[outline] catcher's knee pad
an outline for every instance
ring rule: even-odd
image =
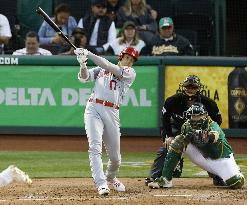
[[[228,186],[233,189],[239,189],[243,187],[245,180],[244,176],[242,175],[244,174],[239,173],[241,174],[237,174],[227,180],[226,181],[227,186]]]
[[[183,136],[184,135],[179,135],[177,136],[176,136],[174,140],[171,144],[169,149],[171,149],[177,153],[179,153],[179,154],[183,152],[185,143],[184,140],[185,140]]]

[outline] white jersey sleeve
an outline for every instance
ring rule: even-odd
[[[123,73],[121,68],[117,65],[114,64],[110,62],[106,59],[101,57],[94,54],[89,51],[89,56],[88,54],[89,59],[91,59],[95,64],[103,69],[104,69],[112,73],[116,76],[120,78],[122,77],[122,73]]]
[[[78,77],[79,81],[83,83],[93,81],[95,81],[101,69],[100,67],[96,67],[88,70],[88,75],[87,79],[83,79],[80,75],[80,71],[78,74]]]

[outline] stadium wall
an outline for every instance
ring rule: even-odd
[[[0,107],[1,111],[0,124],[0,134],[57,135],[80,135],[85,134],[82,117],[87,99],[91,91],[93,84],[80,84],[77,79],[78,65],[74,56],[39,56],[35,57],[23,56],[18,57],[10,56],[0,56]],[[208,86],[204,88],[204,94],[214,99],[217,103],[222,111],[223,119],[223,127],[227,135],[233,137],[247,137],[247,128],[235,126],[229,128],[228,101],[228,77],[236,68],[240,67],[244,68],[243,72],[247,72],[245,68],[247,61],[246,58],[228,57],[151,57],[141,57],[134,67],[137,73],[137,78],[121,110],[121,131],[123,135],[134,136],[159,136],[160,121],[160,111],[165,97],[179,91],[179,84],[184,77],[189,74],[197,74],[201,79],[203,84]],[[116,63],[116,57],[107,57],[111,62]],[[246,97],[243,91],[242,101],[246,103]],[[89,61],[89,67],[94,65]],[[242,114],[246,113],[246,107],[245,109]]]

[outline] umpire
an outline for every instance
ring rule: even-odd
[[[180,90],[182,91],[166,99],[162,109],[162,119],[163,125],[161,133],[163,142],[163,145],[157,153],[157,155],[152,165],[150,173],[150,178],[145,178],[145,185],[146,185],[155,179],[161,176],[165,158],[169,146],[173,139],[181,132],[181,128],[182,124],[186,121],[184,113],[190,106],[196,102],[202,103],[205,107],[211,119],[221,125],[222,121],[222,118],[217,105],[213,100],[205,96],[201,95],[200,91],[202,87],[199,77],[192,75],[188,75],[185,79],[180,85]],[[183,158],[182,158],[173,173],[173,177],[180,177],[182,173],[183,163]],[[209,176],[213,178],[213,184],[219,186],[224,185],[224,181],[217,176],[213,175],[209,172]]]

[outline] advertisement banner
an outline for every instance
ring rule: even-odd
[[[166,98],[176,93],[179,87],[179,83],[183,82],[187,75],[196,75],[200,78],[202,83],[204,87],[201,91],[202,94],[216,101],[222,115],[223,121],[221,127],[224,128],[247,128],[247,72],[244,67],[240,68],[236,67],[208,66],[165,66],[165,88],[164,90]]]
[[[84,127],[83,117],[85,106],[92,89],[94,83],[90,83],[82,84],[77,80],[78,66],[47,66],[1,65],[0,72],[0,126],[23,126],[46,127]],[[159,123],[158,118],[159,105],[158,98],[158,71],[157,66],[135,66],[137,77],[128,94],[120,110],[121,128],[157,128]]]

